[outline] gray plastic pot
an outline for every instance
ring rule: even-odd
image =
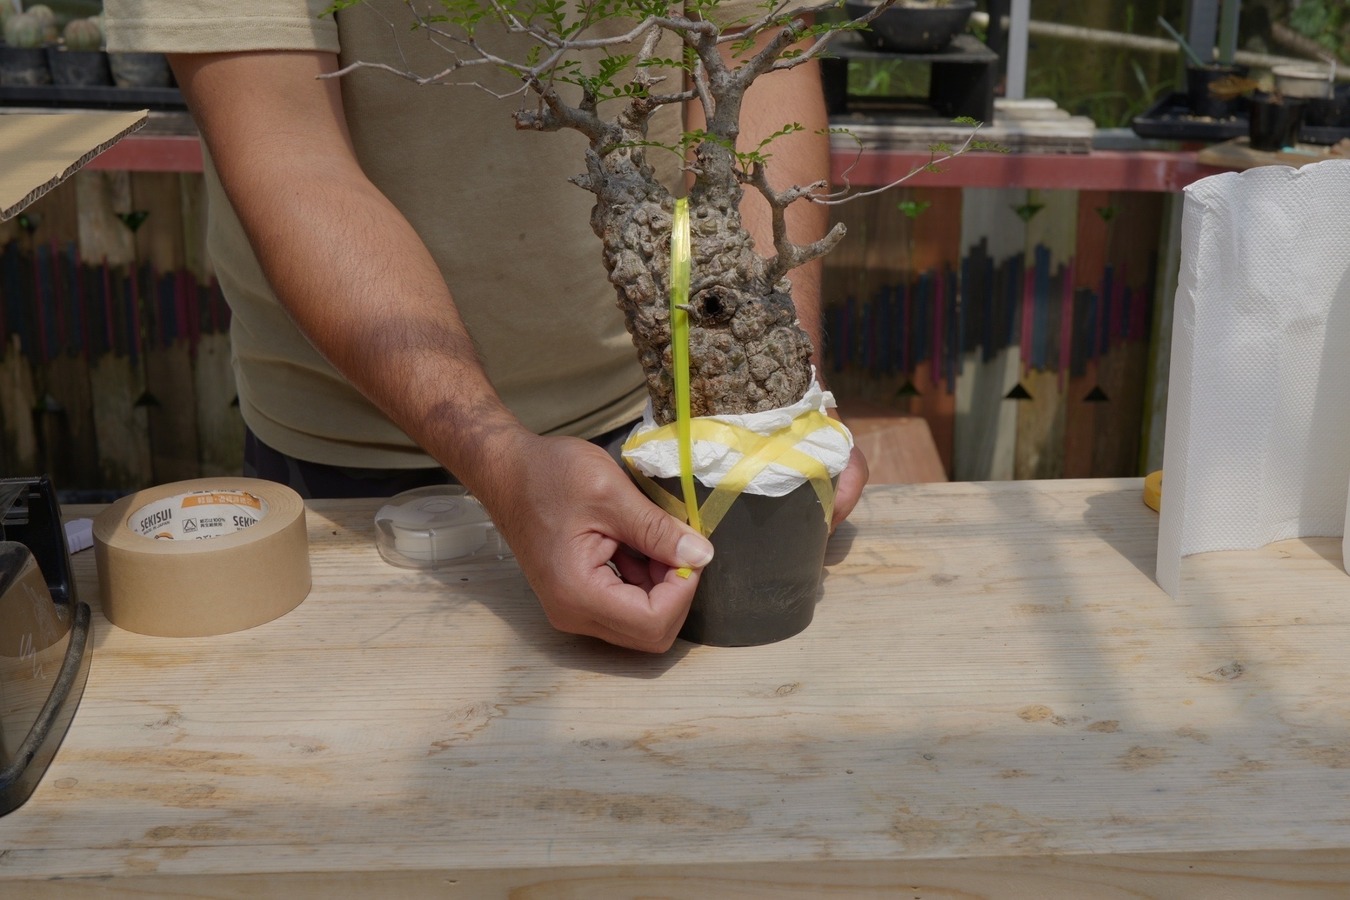
[[[715,549],[714,559],[702,573],[691,610],[679,636],[688,641],[707,645],[733,647],[761,645],[780,641],[800,633],[811,623],[819,593],[829,531],[818,495],[808,482],[785,496],[776,498],[749,494],[739,495],[710,537]],[[662,479],[657,482],[676,497],[681,495],[678,480]],[[695,485],[701,504],[711,491],[701,485]]]

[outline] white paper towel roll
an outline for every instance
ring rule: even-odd
[[[1163,471],[1165,475],[1157,554],[1157,583],[1175,597],[1179,590],[1181,558],[1199,552],[1253,548],[1291,537],[1345,535],[1350,490],[1350,160],[1330,160],[1295,169],[1277,165],[1208,177],[1187,187],[1184,198],[1180,270],[1174,311]]]

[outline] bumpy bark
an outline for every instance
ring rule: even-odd
[[[740,221],[737,205],[725,190],[709,189],[691,201],[690,371],[692,415],[739,414],[785,406],[801,398],[810,384],[811,343],[799,325],[786,281],[768,285],[764,266]],[[645,374],[656,421],[663,423],[675,420],[669,304],[670,244],[674,199],[632,153],[612,154],[592,167],[590,178],[598,191],[590,223],[603,244],[604,261]],[[733,183],[734,197],[739,199],[740,187]]]
[[[689,199],[691,225],[690,344],[691,411],[694,416],[747,413],[789,406],[801,398],[810,385],[812,344],[797,319],[786,271],[824,254],[842,235],[842,227],[810,245],[790,245],[783,230],[783,209],[810,188],[794,188],[781,194],[770,190],[761,168],[746,172],[731,149],[738,135],[741,100],[753,79],[769,70],[780,53],[796,39],[796,25],[782,29],[741,69],[730,69],[719,55],[717,30],[706,22],[679,18],[650,26],[638,58],[651,58],[663,27],[679,33],[701,62],[697,93],[706,114],[709,139],[698,144],[691,169],[696,175]],[[517,111],[517,127],[545,130],[572,128],[588,136],[587,171],[572,180],[597,196],[590,223],[602,242],[604,261],[644,371],[656,421],[664,425],[676,418],[669,309],[670,244],[674,199],[644,159],[648,120],[659,106],[687,98],[678,94],[657,98],[639,91],[615,120],[601,119],[596,95],[586,90],[579,105],[565,103],[550,82],[532,76],[526,81],[543,102],[539,109]],[[739,216],[740,201],[746,184],[754,184],[774,209],[774,241],[766,257],[759,256]],[[658,81],[644,70],[634,76],[633,85],[648,89]]]

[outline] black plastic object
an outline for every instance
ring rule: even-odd
[[[1245,107],[1235,116],[1223,119],[1216,119],[1195,115],[1190,105],[1188,95],[1182,92],[1176,92],[1161,98],[1145,112],[1132,120],[1131,127],[1140,137],[1174,140],[1191,140],[1215,142],[1228,140],[1248,134],[1248,122]]]
[[[38,86],[51,84],[51,75],[44,47],[30,48],[10,46],[0,43],[0,86]]]
[[[111,86],[113,83],[108,54],[101,51],[72,51],[56,45],[47,46],[47,58],[53,85],[82,87],[89,86]]]
[[[186,109],[186,104],[178,88],[166,87],[125,88],[108,85],[0,85],[0,106],[23,107],[129,110],[180,111]]]
[[[1202,118],[1221,119],[1231,118],[1241,113],[1245,106],[1245,98],[1241,96],[1226,97],[1211,90],[1228,80],[1245,78],[1248,67],[1236,65],[1224,65],[1215,63],[1207,66],[1188,66],[1186,70],[1186,96],[1191,115]]]
[[[819,594],[829,531],[818,495],[809,482],[780,498],[742,493],[736,499],[710,537],[715,549],[714,560],[703,570],[691,610],[679,636],[685,640],[706,645],[731,647],[763,645],[783,640],[802,632],[812,621]],[[676,496],[682,496],[678,480],[664,479],[657,482]],[[701,485],[695,485],[701,504],[710,492]]]
[[[77,600],[55,492],[47,478],[0,478],[0,816],[20,806],[30,797],[64,738],[84,690],[90,662],[90,607]],[[34,589],[33,581],[46,590]]]
[[[1190,109],[1188,95],[1178,92],[1163,97],[1145,112],[1131,121],[1132,130],[1141,137],[1170,140],[1219,142],[1250,135],[1249,101],[1244,99],[1237,114],[1227,119],[1213,119],[1195,116]],[[1306,143],[1333,144],[1342,139],[1350,138],[1350,116],[1342,120],[1339,110],[1344,109],[1333,101],[1327,101],[1325,106],[1319,106],[1316,114],[1311,115],[1305,100],[1305,120],[1299,132],[1299,140]]]
[[[908,53],[934,53],[946,49],[956,35],[963,31],[976,6],[975,0],[955,0],[934,6],[907,6],[898,0],[869,23],[869,30],[862,33],[879,49]],[[845,0],[845,11],[850,19],[857,19],[868,14],[877,4],[853,0]]]
[[[1306,140],[1317,143],[1334,143],[1341,138],[1350,137],[1350,81],[1338,85],[1331,97],[1308,98],[1305,102],[1304,123],[1301,135]]]
[[[1286,97],[1278,101],[1268,95],[1258,94],[1253,97],[1249,112],[1249,141],[1252,148],[1258,150],[1277,151],[1297,143],[1304,113],[1304,102]]]
[[[830,45],[826,56],[821,59],[821,76],[828,112],[834,116],[854,113],[881,116],[915,124],[946,125],[954,117],[969,117],[985,123],[993,122],[994,92],[999,62],[998,55],[972,35],[961,34],[943,51],[932,53],[907,53],[874,49],[858,33],[839,33]],[[848,92],[848,66],[855,61],[874,61],[902,60],[927,64],[930,70],[929,91],[927,98],[855,96]]]

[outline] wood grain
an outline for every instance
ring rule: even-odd
[[[870,486],[851,519],[832,536],[816,621],[799,637],[767,647],[731,651],[683,644],[655,658],[552,632],[510,560],[428,575],[385,566],[372,548],[373,501],[326,501],[309,507],[314,592],[292,614],[244,633],[204,639],[160,640],[116,630],[96,612],[92,674],[70,735],[29,803],[0,820],[0,894],[26,897],[151,894],[200,896],[511,896],[1334,897],[1350,879],[1350,727],[1345,698],[1350,617],[1338,539],[1304,540],[1186,560],[1183,599],[1171,600],[1151,579],[1158,518],[1141,501],[1141,479]],[[74,557],[81,596],[97,603],[92,558]]]

